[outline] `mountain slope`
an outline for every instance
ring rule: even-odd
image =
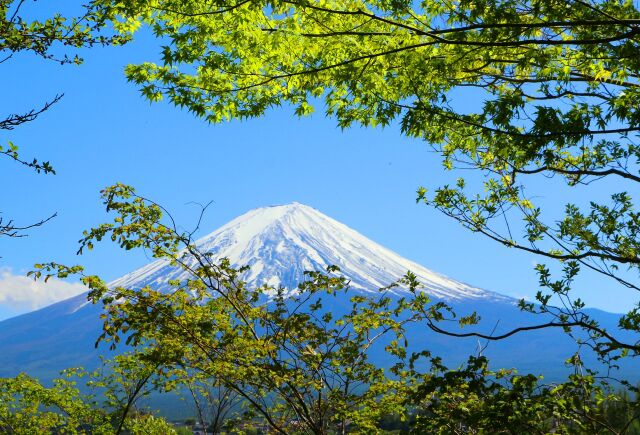
[[[472,287],[434,272],[393,252],[370,240],[348,227],[310,207],[297,203],[287,205],[257,208],[239,217],[195,243],[200,249],[214,254],[214,259],[229,258],[235,265],[248,265],[252,268],[245,277],[249,285],[271,284],[294,288],[302,278],[304,270],[323,270],[329,265],[338,265],[344,275],[351,279],[351,288],[361,291],[370,292],[386,286],[400,278],[410,269],[425,286],[425,291],[435,298],[447,300],[488,299],[513,302],[513,299],[491,292]],[[157,261],[111,282],[115,286],[140,287],[146,285],[162,286],[170,279],[178,279],[186,276],[163,261]]]
[[[304,270],[321,270],[330,264],[339,266],[343,274],[351,280],[351,289],[355,292],[371,292],[395,282],[410,269],[424,285],[424,291],[435,299],[449,301],[462,315],[477,310],[483,318],[482,330],[499,333],[520,325],[539,323],[541,319],[519,312],[515,299],[473,287],[446,277],[408,260],[370,240],[344,225],[305,205],[295,203],[287,205],[259,208],[240,216],[197,242],[200,250],[210,252],[217,259],[228,257],[233,264],[251,266],[245,277],[250,285],[272,284],[293,288],[302,280]],[[106,351],[102,349],[95,350],[93,344],[101,330],[100,307],[87,303],[84,294],[28,314],[0,322],[0,376],[11,376],[22,370],[41,377],[53,377],[63,368],[81,365],[91,367],[98,363],[98,354]],[[489,347],[490,356],[497,365],[536,371],[553,367],[570,355],[574,346],[572,341],[558,331],[541,331],[517,336]],[[478,348],[476,339],[457,340],[430,332],[423,325],[411,330],[410,341],[421,348],[427,348],[456,365]],[[164,261],[156,261],[111,282],[111,286],[141,287],[149,285],[162,289],[169,279],[186,279],[182,272]],[[614,325],[618,316],[600,312],[598,316],[606,325]],[[333,298],[336,310],[347,304],[349,300]],[[399,288],[393,290],[400,296],[407,291]],[[536,348],[545,349],[536,353]]]

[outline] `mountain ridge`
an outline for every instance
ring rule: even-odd
[[[351,287],[360,291],[371,292],[387,286],[398,280],[409,270],[417,275],[420,282],[425,285],[424,291],[437,299],[454,300],[484,298],[515,302],[513,298],[471,286],[447,277],[418,264],[372,241],[354,230],[311,207],[295,202],[289,204],[264,207],[253,209],[238,217],[209,234],[197,240],[195,244],[201,251],[212,253],[214,262],[226,257],[235,265],[246,265],[250,267],[248,274],[243,277],[249,285],[268,284],[274,286],[282,285],[291,289],[301,281],[305,270],[323,270],[330,265],[338,265],[344,275],[351,280]],[[166,262],[159,260],[142,267],[111,282],[111,286],[137,286],[152,285],[161,286],[169,279],[179,279],[186,274],[176,271],[171,271]]]
[[[541,318],[519,311],[516,299],[465,284],[430,270],[372,241],[354,230],[310,207],[297,203],[252,209],[195,242],[201,251],[212,252],[213,262],[227,256],[233,264],[251,266],[245,277],[249,286],[264,284],[281,285],[291,288],[304,278],[304,270],[323,270],[329,265],[339,265],[342,275],[351,280],[350,292],[374,292],[393,283],[410,269],[424,285],[424,291],[435,300],[447,301],[459,313],[465,315],[477,310],[483,320],[477,331],[503,333],[515,327],[541,323]],[[99,365],[99,354],[110,354],[105,350],[93,346],[102,329],[101,305],[87,302],[85,293],[30,313],[0,322],[0,376],[13,376],[22,370],[36,376],[52,379],[61,369],[82,365],[89,368]],[[565,370],[559,363],[569,357],[576,344],[559,330],[542,330],[516,336],[488,347],[491,359],[499,367],[517,367],[530,371],[542,369],[559,373]],[[419,349],[430,349],[455,367],[478,349],[477,339],[456,339],[431,332],[423,325],[417,325],[410,332],[409,341]],[[138,288],[148,285],[161,289],[172,279],[186,279],[184,273],[161,259],[110,282],[109,287],[124,286]],[[344,309],[350,302],[347,294],[343,299],[336,297],[329,298],[335,310]],[[601,312],[599,316],[604,325],[615,327],[618,316]],[[406,295],[406,290],[397,287],[394,294],[399,297]],[[544,352],[531,352],[540,347]]]

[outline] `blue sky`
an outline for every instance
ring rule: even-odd
[[[86,62],[80,67],[59,65],[22,55],[3,65],[0,74],[5,87],[0,106],[0,114],[26,111],[63,92],[65,98],[36,121],[2,136],[3,143],[10,139],[20,147],[23,156],[52,161],[58,175],[39,175],[15,165],[7,159],[0,159],[1,207],[2,214],[24,224],[57,212],[57,218],[21,239],[0,238],[0,319],[35,308],[34,304],[16,302],[15,294],[24,286],[21,276],[37,262],[50,261],[85,265],[88,271],[110,280],[150,261],[143,253],[122,253],[117,247],[106,244],[79,258],[75,254],[82,231],[108,219],[99,201],[99,190],[115,182],[131,184],[141,193],[166,206],[187,229],[194,224],[198,216],[197,203],[213,202],[201,225],[201,236],[254,207],[298,201],[312,206],[404,256],[434,270],[479,287],[519,297],[535,295],[537,287],[533,256],[503,247],[467,231],[434,210],[414,203],[417,186],[436,187],[468,173],[444,172],[438,156],[423,142],[402,137],[396,125],[383,130],[354,128],[343,131],[320,113],[298,120],[288,108],[274,110],[261,119],[212,126],[166,103],[149,105],[124,78],[123,69],[126,64],[155,58],[159,50],[152,38],[143,35],[126,47],[92,49],[83,53]],[[611,311],[628,310],[635,296],[606,280],[587,275],[578,282],[581,297],[590,305]],[[567,191],[557,187],[557,182],[534,182],[539,197],[553,208],[565,203]],[[593,189],[581,193],[586,200],[594,194]],[[604,194],[606,189],[596,190],[595,194]]]

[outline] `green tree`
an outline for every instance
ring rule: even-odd
[[[106,207],[117,215],[112,221],[85,232],[80,251],[108,238],[126,249],[145,249],[179,269],[180,277],[169,282],[170,289],[109,287],[96,276],[82,276],[82,281],[91,288],[89,299],[104,304],[106,312],[101,340],[115,348],[123,338],[131,346],[144,346],[145,351],[124,368],[134,388],[124,389],[126,400],[117,399],[119,415],[126,417],[129,405],[151,376],[158,374],[160,388],[170,391],[184,386],[193,391],[193,384],[225,387],[243,401],[247,418],[260,417],[277,433],[375,433],[383,416],[396,415],[402,420],[414,415],[412,429],[416,433],[608,433],[628,433],[639,414],[637,401],[624,400],[625,409],[619,413],[609,405],[618,399],[606,382],[584,367],[578,357],[570,360],[576,372],[561,384],[545,385],[534,375],[518,375],[512,371],[489,371],[486,358],[471,356],[467,366],[451,370],[426,349],[412,349],[404,330],[411,323],[435,326],[451,309],[443,303],[431,303],[410,271],[398,284],[411,291],[412,298],[389,298],[390,286],[371,296],[350,294],[351,306],[343,312],[324,305],[334,296],[344,297],[348,282],[331,266],[326,273],[307,272],[307,279],[294,291],[266,286],[250,290],[240,277],[248,268],[233,268],[226,259],[216,264],[209,253],[198,251],[189,234],[177,231],[174,220],[163,218],[163,209],[125,185],[114,185],[103,192]],[[38,266],[37,276],[83,274],[82,268],[51,263]],[[385,365],[372,363],[369,353],[376,345],[386,352]],[[461,318],[460,325],[472,322],[473,318]]]
[[[24,374],[21,374],[14,378],[0,378],[0,432],[9,434],[26,435],[45,433],[82,434],[87,432],[89,427],[94,434],[111,434],[108,416],[96,408],[94,398],[81,394],[75,382],[65,377],[55,380],[53,387],[45,387],[38,381]]]
[[[137,195],[131,187],[116,185],[103,192],[106,208],[116,213],[114,220],[86,232],[81,248],[91,248],[96,241],[112,239],[126,249],[147,249],[155,258],[167,260],[182,272],[181,278],[169,282],[168,292],[152,288],[110,288],[96,276],[85,276],[81,279],[91,290],[89,296],[95,302],[103,302],[106,311],[102,339],[115,348],[124,337],[128,345],[149,347],[161,362],[168,384],[167,389],[210,381],[209,387],[222,386],[244,402],[247,418],[260,417],[277,433],[301,432],[319,434],[374,431],[382,415],[389,413],[404,414],[407,383],[403,379],[402,362],[408,357],[404,343],[404,325],[422,320],[426,309],[418,310],[415,306],[428,304],[428,298],[422,293],[413,300],[392,300],[385,289],[371,297],[350,294],[351,304],[342,314],[327,306],[327,298],[344,297],[349,283],[332,267],[325,272],[307,272],[307,279],[294,291],[266,286],[248,289],[240,277],[248,268],[233,268],[226,258],[219,263],[213,261],[210,253],[198,251],[189,233],[178,232],[169,219],[164,219],[159,205]],[[369,350],[380,345],[398,365],[386,370],[370,361]],[[54,273],[61,277],[82,272],[82,268],[45,264],[35,275]]]
[[[147,435],[151,434],[156,435],[176,435],[177,433],[176,429],[162,418],[147,414],[148,415],[143,415],[131,420],[128,431],[132,435]]]
[[[110,360],[105,360],[101,368],[90,374],[90,378],[86,385],[95,392],[94,394],[102,398],[101,407],[109,412],[113,427],[113,433],[119,434],[124,430],[133,431],[132,427],[138,424],[144,425],[148,417],[153,417],[137,406],[140,399],[147,396],[154,390],[161,390],[167,381],[161,369],[163,359],[161,349],[149,349],[141,347],[134,351],[115,356]],[[150,419],[149,424],[157,424],[156,420]]]
[[[446,169],[464,167],[477,170],[485,179],[479,184],[460,179],[455,185],[418,189],[418,198],[470,229],[508,247],[562,262],[565,275],[554,281],[546,265],[538,265],[541,284],[537,305],[523,304],[525,310],[550,313],[558,319],[546,326],[580,327],[590,334],[589,344],[606,360],[640,351],[637,340],[625,341],[614,331],[605,331],[582,311],[583,303],[569,292],[576,274],[583,268],[604,275],[623,287],[640,290],[637,280],[640,266],[640,217],[632,195],[640,182],[637,134],[640,130],[640,113],[637,103],[640,92],[640,12],[636,2],[624,0],[428,0],[417,2],[402,0],[333,0],[235,1],[139,0],[113,3],[122,20],[125,33],[147,24],[164,43],[161,61],[128,66],[127,76],[151,102],[166,99],[210,122],[259,116],[271,108],[289,105],[302,117],[319,106],[342,127],[400,124],[404,135],[424,140],[441,154]],[[556,217],[538,205],[526,189],[533,179],[543,176],[555,177],[571,189],[601,183],[610,195],[585,205],[566,203],[564,214]],[[637,332],[640,324],[640,305],[621,318],[620,328]]]
[[[207,431],[215,434],[222,433],[224,429],[229,429],[235,425],[243,413],[243,400],[237,392],[229,388],[222,381],[203,376],[203,372],[196,372],[187,368],[181,368],[177,366],[170,374],[178,380],[178,387],[189,392],[182,394],[193,402],[200,426],[207,427]]]
[[[46,433],[59,434],[93,434],[116,435],[123,433],[155,435],[174,434],[173,428],[161,418],[153,415],[137,406],[137,402],[153,390],[159,390],[170,381],[159,369],[160,365],[157,353],[146,349],[138,349],[137,351],[117,356],[105,362],[101,369],[88,373],[79,368],[65,370],[60,377],[53,380],[51,386],[45,386],[39,381],[25,374],[20,374],[13,378],[0,378],[0,432],[4,434],[33,435]]]
[[[114,33],[108,30],[110,19],[109,9],[92,2],[82,6],[77,16],[66,17],[59,13],[43,18],[30,18],[42,16],[42,7],[34,6],[23,0],[0,0],[0,64],[11,61],[15,55],[27,53],[46,61],[56,62],[62,65],[69,64],[81,64],[83,59],[75,53],[77,49],[102,45],[117,45],[127,41],[128,37]],[[39,107],[6,115],[0,122],[0,131],[7,132],[33,121],[62,99],[63,94],[57,94]],[[0,143],[0,155],[14,162],[44,174],[56,174],[53,166],[47,161],[40,161],[36,158],[29,159],[22,157],[17,145],[10,141],[3,139]],[[18,224],[11,219],[0,215],[0,236],[19,237],[27,230],[41,225],[55,216],[55,214],[47,218],[28,224]],[[10,80],[6,79],[4,86],[10,86]]]
[[[430,370],[420,377],[409,401],[419,411],[412,429],[416,433],[445,434],[484,434],[519,433],[536,434],[559,433],[586,434],[635,433],[628,430],[637,418],[629,414],[619,415],[614,419],[606,410],[611,403],[615,403],[619,398],[610,388],[598,381],[592,372],[582,373],[583,367],[575,365],[576,372],[561,383],[553,384],[545,383],[534,375],[520,375],[512,370],[490,371],[487,358],[471,356],[465,366],[451,370],[444,366],[438,358],[432,358]],[[638,409],[635,403],[627,409],[632,412]]]
[[[288,105],[301,117],[319,106],[342,127],[401,124],[403,134],[424,140],[441,154],[445,168],[470,167],[486,177],[480,185],[465,180],[433,190],[418,188],[417,197],[474,231],[510,247],[562,262],[563,275],[555,279],[547,265],[538,265],[541,288],[537,305],[521,303],[524,310],[553,314],[556,320],[539,326],[587,330],[589,344],[607,361],[640,351],[637,339],[625,341],[614,331],[606,331],[582,311],[583,303],[570,292],[576,275],[585,268],[608,277],[623,286],[638,290],[640,216],[631,193],[639,181],[638,112],[640,11],[634,2],[617,0],[514,0],[446,1],[331,0],[237,1],[155,0],[103,1],[99,3],[118,15],[118,29],[126,35],[147,24],[163,42],[161,62],[128,66],[127,76],[151,102],[165,98],[210,122],[260,116],[271,108]],[[622,432],[631,425],[611,426],[603,411],[609,393],[595,382],[592,372],[577,373],[560,386],[540,386],[534,377],[489,372],[481,358],[456,371],[442,367],[434,356],[431,369],[423,374],[412,364],[429,355],[427,351],[408,356],[395,339],[388,352],[410,363],[393,366],[397,377],[389,377],[364,358],[370,332],[390,327],[389,336],[402,339],[402,322],[396,313],[443,333],[500,339],[510,335],[459,334],[442,329],[437,322],[446,312],[446,307],[429,305],[419,298],[399,307],[385,298],[357,300],[343,317],[325,320],[323,308],[314,299],[318,294],[338,292],[345,282],[316,272],[293,298],[274,288],[274,305],[260,303],[267,289],[246,289],[229,263],[213,264],[206,254],[193,250],[190,238],[161,223],[161,209],[120,185],[106,191],[107,207],[119,213],[118,220],[90,231],[82,243],[87,247],[107,236],[127,249],[144,248],[186,270],[188,279],[174,283],[175,292],[163,295],[151,289],[108,289],[97,277],[85,277],[95,301],[103,300],[108,310],[104,340],[160,344],[176,362],[226,382],[280,433],[295,430],[285,423],[294,417],[308,433],[325,433],[335,421],[344,433],[347,420],[363,431],[372,430],[383,414],[404,414],[412,405],[432,419],[416,419],[417,430],[489,433],[554,430],[566,433]],[[595,199],[586,206],[568,203],[562,216],[551,216],[527,193],[530,180],[547,175],[574,189],[600,182],[609,192],[608,199]],[[639,305],[621,318],[620,327],[637,334],[640,328]],[[80,269],[47,265],[62,276]],[[364,383],[362,390],[342,389],[347,384]],[[322,384],[336,376],[337,384]],[[468,105],[469,94],[478,101]],[[409,400],[398,402],[405,392]]]

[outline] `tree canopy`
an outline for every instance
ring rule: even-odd
[[[511,369],[490,370],[486,356],[471,355],[465,365],[452,369],[444,365],[440,356],[409,342],[408,325],[427,326],[443,320],[451,310],[444,302],[432,302],[411,273],[392,285],[367,294],[348,291],[348,282],[336,267],[309,273],[296,290],[264,285],[253,289],[241,278],[247,267],[233,267],[228,260],[214,261],[214,254],[200,251],[189,232],[182,231],[157,203],[138,195],[133,188],[118,184],[103,191],[105,206],[115,214],[113,221],[88,230],[81,242],[80,252],[103,240],[111,240],[125,249],[142,249],[174,266],[181,274],[168,282],[169,288],[109,286],[97,276],[85,275],[81,266],[69,267],[54,263],[38,265],[35,277],[80,275],[90,290],[89,299],[105,306],[103,332],[99,339],[116,348],[124,343],[141,350],[130,359],[118,359],[115,380],[106,384],[125,387],[107,395],[119,419],[118,433],[139,393],[150,390],[175,391],[185,387],[203,400],[201,388],[223,388],[234,393],[241,402],[244,420],[257,416],[277,434],[304,433],[323,435],[339,433],[379,433],[381,420],[391,414],[403,420],[412,419],[411,433],[585,433],[629,433],[637,428],[638,414],[637,401],[615,394],[605,377],[583,366],[579,357],[567,361],[575,370],[563,383],[545,383],[534,374],[520,375]],[[390,291],[398,285],[410,291],[406,297],[393,296]],[[371,354],[375,347],[382,351],[384,361],[374,361]],[[343,310],[334,298],[349,299]],[[461,326],[473,322],[471,318],[459,318]]]
[[[640,217],[632,195],[638,185],[640,150],[637,142],[640,120],[637,102],[640,91],[639,8],[633,1],[545,0],[433,1],[342,0],[322,1],[139,1],[113,4],[123,32],[134,32],[139,26],[149,26],[163,43],[161,62],[130,65],[125,74],[151,102],[165,99],[211,122],[259,116],[274,107],[291,106],[297,115],[307,115],[319,107],[342,127],[399,124],[404,134],[424,140],[441,154],[445,168],[473,168],[485,176],[479,187],[462,178],[454,185],[418,189],[417,197],[474,231],[508,247],[520,249],[563,264],[565,274],[555,281],[547,266],[539,264],[541,310],[553,312],[564,321],[590,323],[581,312],[582,302],[568,294],[576,274],[585,268],[610,278],[624,287],[639,290]],[[563,215],[550,215],[525,188],[539,176],[557,177],[569,188],[601,182],[610,197],[585,204],[566,203]],[[608,339],[595,350],[610,354],[614,351],[638,353],[639,345]],[[620,321],[623,328],[637,330],[639,314],[635,308]],[[548,303],[553,293],[565,308],[554,310]]]
[[[130,65],[125,74],[151,102],[165,98],[210,122],[260,116],[270,109],[288,105],[301,117],[319,107],[342,127],[400,125],[403,134],[423,140],[440,153],[446,169],[473,168],[485,176],[479,187],[461,178],[455,185],[418,189],[417,197],[469,228],[507,246],[560,262],[563,275],[556,279],[547,265],[537,265],[541,286],[537,304],[521,302],[522,310],[552,314],[558,320],[542,326],[583,329],[590,336],[577,339],[592,347],[605,362],[640,353],[640,305],[620,318],[620,327],[636,334],[627,342],[589,318],[571,292],[575,277],[584,267],[608,277],[625,287],[639,290],[640,215],[632,197],[640,179],[639,45],[640,10],[634,1],[547,0],[409,1],[398,0],[236,1],[155,0],[97,1],[91,5],[116,20],[115,27],[125,37],[148,25],[163,44],[161,62]],[[106,305],[103,340],[117,346],[121,339],[132,345],[150,345],[155,357],[148,375],[165,372],[168,383],[189,380],[233,390],[278,433],[329,433],[333,431],[371,433],[387,412],[414,419],[415,433],[624,433],[633,430],[639,416],[636,399],[628,408],[611,405],[620,399],[576,358],[569,360],[576,372],[560,385],[542,385],[534,375],[522,376],[508,370],[490,371],[483,356],[471,356],[466,366],[451,371],[425,349],[408,352],[403,325],[412,322],[435,328],[448,310],[444,304],[430,304],[409,273],[402,282],[414,290],[414,298],[391,300],[383,289],[374,297],[353,297],[351,309],[338,315],[324,309],[321,296],[330,297],[347,285],[336,269],[311,272],[296,292],[287,295],[282,288],[247,289],[238,269],[225,260],[217,264],[193,246],[191,234],[181,232],[163,218],[163,209],[126,186],[116,184],[103,192],[107,210],[117,213],[115,220],[86,232],[80,250],[106,238],[126,249],[144,249],[187,273],[187,280],[170,282],[172,290],[110,288],[96,276],[83,276],[93,301]],[[561,216],[551,216],[527,193],[530,180],[543,175],[559,178],[568,188],[604,182],[610,197],[584,205],[567,203]],[[365,350],[379,339],[394,365],[387,371],[370,362]],[[82,273],[82,268],[47,263],[35,275]],[[624,413],[621,425],[609,416]],[[461,322],[474,323],[472,315]],[[502,338],[471,333],[489,339]]]

